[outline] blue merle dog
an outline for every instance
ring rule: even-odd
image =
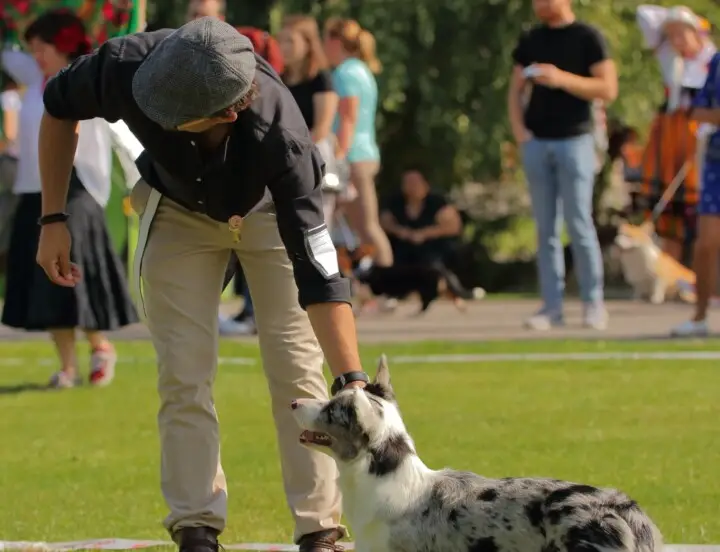
[[[332,400],[298,399],[291,404],[296,419],[303,430],[299,442],[333,456],[338,465],[345,512],[356,537],[356,551],[361,552],[660,552],[663,546],[660,531],[637,503],[619,491],[553,479],[527,478],[490,479],[468,472],[429,469],[417,455],[414,444],[403,423],[391,385],[386,359],[382,357],[374,382],[362,389],[341,390]]]

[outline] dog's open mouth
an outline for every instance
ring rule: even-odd
[[[320,432],[315,432],[306,430],[301,433],[299,440],[301,444],[312,444],[320,446],[330,446],[332,443],[332,438],[328,435],[324,433]]]

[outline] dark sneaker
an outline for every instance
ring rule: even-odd
[[[299,552],[339,552],[344,551],[344,547],[335,543],[344,537],[344,533],[338,529],[331,529],[312,533],[304,535],[298,542]]]
[[[214,529],[206,527],[189,527],[178,530],[173,536],[173,540],[179,545],[179,552],[219,552],[219,547],[218,538],[219,532]]]

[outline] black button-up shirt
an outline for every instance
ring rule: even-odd
[[[301,113],[292,95],[265,61],[256,55],[259,96],[247,110],[240,112],[226,143],[211,158],[203,159],[195,146],[193,133],[165,130],[144,115],[133,99],[132,82],[136,70],[157,44],[172,31],[163,30],[110,39],[91,55],[81,57],[48,82],[44,94],[45,108],[50,115],[58,119],[83,120],[99,117],[111,122],[123,120],[146,149],[136,162],[140,173],[147,183],[172,200],[192,211],[205,214],[215,220],[225,222],[235,215],[244,216],[260,203],[268,188],[275,206],[279,231],[292,263],[302,307],[321,302],[350,302],[350,282],[337,272],[328,273],[327,263],[318,262],[311,244],[317,242],[317,234],[325,230],[321,186],[325,166],[312,141]]]

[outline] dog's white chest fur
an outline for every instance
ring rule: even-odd
[[[660,249],[652,242],[640,242],[629,236],[620,234],[615,240],[619,250],[620,261],[624,279],[633,287],[633,294],[635,298],[648,298],[652,304],[660,304],[665,301],[668,291],[672,286],[671,282],[666,282],[657,271],[657,267],[660,254]]]

